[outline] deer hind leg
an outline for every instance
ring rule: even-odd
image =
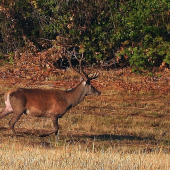
[[[12,118],[9,123],[9,126],[12,131],[14,134],[15,136],[16,134],[16,133],[14,129],[14,126],[15,124],[20,118],[23,113],[24,112],[17,112],[19,113],[14,112],[14,116]]]
[[[13,109],[10,103],[9,98],[8,96],[5,102],[6,107],[4,109],[0,114],[0,118],[2,118],[8,115],[9,114],[13,113]]]
[[[14,112],[12,111],[14,110],[10,110],[6,107],[0,114],[0,118],[2,118]]]
[[[13,131],[14,135],[16,135],[14,128],[14,126],[18,120],[19,120],[22,114],[25,113],[25,104],[23,100],[22,99],[18,99],[15,98],[11,99],[11,101],[13,108],[13,116],[11,120],[9,122],[9,126],[12,131]]]

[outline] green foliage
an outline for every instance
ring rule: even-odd
[[[52,46],[54,41],[58,44],[70,46],[76,46],[82,48],[88,60],[95,58],[98,60],[104,60],[109,57],[113,58],[116,56],[128,58],[130,65],[136,70],[145,70],[154,66],[158,66],[164,61],[170,63],[170,14],[170,2],[167,0],[139,0],[135,1],[97,0],[92,1],[84,0],[75,1],[73,0],[69,0],[58,1],[52,0],[48,1],[44,0],[37,0],[33,1],[29,0],[16,0],[14,4],[9,1],[5,1],[3,5],[6,10],[1,10],[0,21],[0,48],[3,53],[15,52],[16,48],[21,48],[28,45],[28,40],[32,42],[41,50]]]
[[[151,35],[147,34],[143,39],[141,42],[140,46],[136,47],[128,47],[124,49],[119,53],[118,52],[117,56],[128,56],[129,58],[130,65],[134,67],[133,71],[134,70],[145,70],[149,68],[151,69],[154,66],[158,66],[164,61],[169,64],[170,62],[170,42],[165,41],[164,42],[162,37],[158,36],[154,38]]]
[[[169,46],[170,44],[168,37],[170,37],[169,30],[169,26],[166,24],[170,22],[169,21],[170,3],[167,1],[153,1],[129,1],[128,6],[125,4],[121,7],[123,16],[125,16],[124,21],[124,25],[123,29],[124,34],[120,34],[123,46],[123,50],[117,53],[117,56],[128,56],[129,62],[135,71],[139,70],[141,71],[150,68],[154,66],[158,66],[164,61],[169,64],[170,62],[169,52],[170,48]],[[124,42],[128,40],[131,42],[130,45],[124,45]]]

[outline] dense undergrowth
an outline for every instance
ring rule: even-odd
[[[60,48],[61,46],[70,47],[76,47],[77,51],[85,53],[86,60],[94,64],[102,61],[109,60],[109,62],[105,62],[101,65],[105,67],[112,66],[125,66],[130,65],[134,71],[142,72],[146,69],[152,70],[153,66],[169,66],[170,46],[169,35],[170,27],[169,23],[170,15],[170,4],[168,0],[160,1],[162,0],[144,0],[130,1],[97,0],[93,1],[79,0],[81,1],[65,0],[60,2],[51,0],[52,1],[42,1],[18,0],[14,2],[6,0],[7,1],[1,1],[0,12],[0,61],[5,60],[12,61],[18,51],[21,53],[30,48],[32,52],[46,50],[53,46],[56,48]]]

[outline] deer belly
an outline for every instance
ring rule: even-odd
[[[26,112],[27,115],[38,117],[47,117],[46,113],[39,109],[33,108],[29,109],[27,109]]]

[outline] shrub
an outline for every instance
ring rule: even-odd
[[[123,1],[109,0],[94,0],[96,1],[82,0],[77,1],[71,0],[55,1],[37,0],[33,1],[27,0],[16,0],[13,4],[9,1],[3,2],[3,10],[1,10],[0,37],[0,47],[3,53],[8,53],[27,45],[29,41],[33,42],[36,47],[41,50],[56,45],[60,45],[72,47],[79,47],[81,51],[83,50],[88,60],[92,60],[94,58],[97,60],[104,60],[108,58],[122,57],[126,60],[128,60],[131,66],[138,70],[148,69],[154,66],[159,66],[163,61],[169,63],[169,50],[170,26],[169,22],[170,14],[170,4],[168,0],[152,0]]]

